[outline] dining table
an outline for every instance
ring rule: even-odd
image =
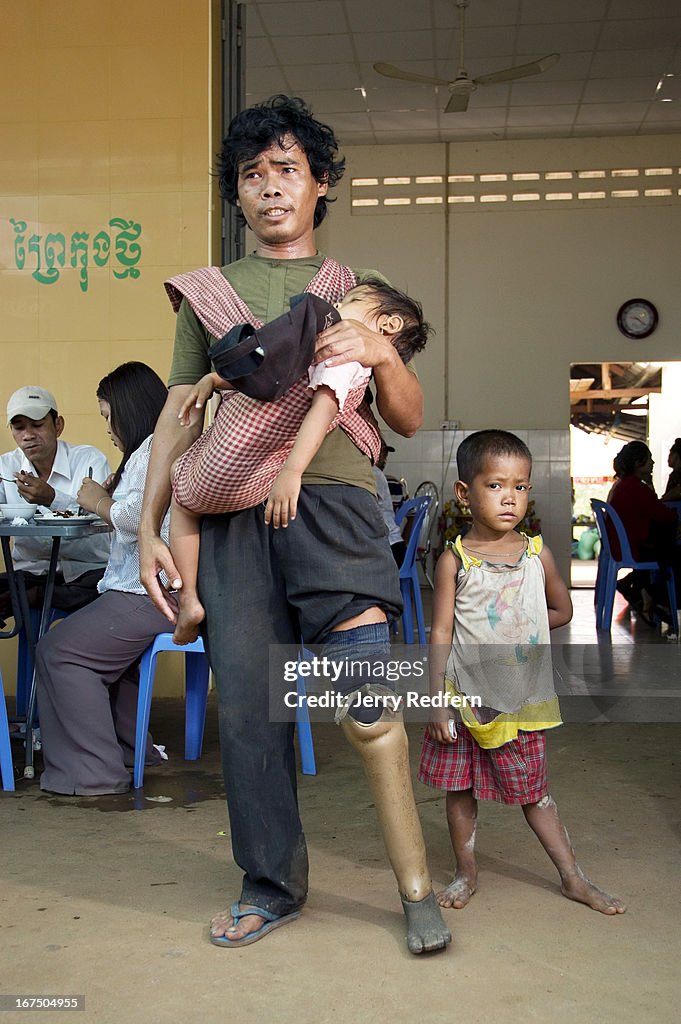
[[[25,747],[24,778],[34,778],[33,756],[37,682],[35,664],[35,646],[50,626],[52,613],[52,601],[62,539],[78,539],[95,534],[111,532],[111,525],[93,514],[82,514],[66,517],[50,514],[38,515],[29,520],[0,518],[0,540],[14,616],[14,629],[0,631],[0,639],[7,639],[15,636],[24,628],[33,667],[25,715],[19,716],[15,720],[25,725]],[[11,540],[15,537],[40,538],[51,538],[50,558],[40,613],[38,631],[34,634],[26,591],[21,573],[14,568],[11,552]]]

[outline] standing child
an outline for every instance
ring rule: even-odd
[[[527,821],[558,870],[563,894],[609,916],[625,912],[621,901],[596,887],[583,875],[548,788],[545,729],[562,724],[553,683],[549,630],[568,623],[573,615],[569,593],[541,536],[531,538],[515,530],[527,512],[532,460],[529,449],[517,436],[502,430],[482,430],[465,438],[457,453],[459,479],[455,486],[457,500],[471,511],[471,531],[451,542],[437,563],[429,661],[431,693],[456,695],[461,717],[458,732],[453,713],[446,707],[432,713],[422,749],[419,777],[424,783],[447,791],[446,812],[456,863],[454,880],[436,896],[442,907],[464,908],[477,888],[477,870],[474,851],[478,798],[520,805]],[[480,707],[473,706],[472,697],[480,697]]]
[[[226,391],[212,427],[176,462],[172,469],[173,489],[170,535],[170,547],[183,584],[175,595],[179,606],[173,640],[182,645],[195,639],[205,614],[197,593],[200,518],[204,514],[218,514],[251,507],[266,501],[264,516],[266,524],[286,528],[295,520],[302,476],[329,431],[344,424],[344,414],[355,410],[362,401],[371,372],[356,361],[337,366],[315,364],[309,367],[307,387],[300,389],[296,398],[292,390],[268,406],[266,429],[260,430],[258,447],[244,444],[239,421],[230,420],[229,390],[235,386],[214,372],[206,375],[196,385],[179,412],[180,420],[188,426],[192,409],[201,409],[215,390]],[[312,295],[322,316],[325,307],[336,319],[354,319],[389,338],[406,364],[416,352],[422,350],[431,331],[417,302],[379,279],[369,279],[349,290],[334,307]],[[262,329],[263,339],[289,327],[288,314]],[[291,338],[291,360],[303,340]],[[359,445],[363,439],[350,434],[352,440]]]

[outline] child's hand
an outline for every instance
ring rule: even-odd
[[[447,708],[433,708],[430,717],[427,728],[432,739],[437,742],[448,744],[454,743],[457,737],[456,725],[454,719]]]
[[[283,467],[274,482],[268,499],[265,511],[265,522],[268,526],[271,521],[275,529],[281,527],[285,528],[295,519],[297,510],[297,502],[301,486],[301,473]]]
[[[191,414],[194,409],[202,409],[210,398],[222,380],[217,374],[209,373],[203,377],[195,384],[187,398],[181,407],[178,414],[178,418],[183,426],[187,427],[191,425]]]

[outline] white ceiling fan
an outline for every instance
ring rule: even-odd
[[[451,81],[417,74],[400,69],[393,65],[379,62],[373,65],[375,71],[386,77],[436,86],[445,86],[451,93],[444,113],[463,112],[467,110],[471,94],[480,86],[495,83],[509,82],[518,79],[543,73],[558,62],[560,55],[556,53],[550,54],[535,61],[479,76],[474,79],[470,77],[465,67],[464,54],[465,10],[470,0],[455,0],[458,10],[459,32],[459,65],[456,78]]]

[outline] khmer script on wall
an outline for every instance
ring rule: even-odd
[[[33,233],[27,239],[28,227],[26,221],[9,218],[14,231],[14,259],[18,270],[30,269],[30,265],[34,263],[31,275],[39,284],[53,284],[59,280],[61,269],[66,267],[79,268],[79,286],[82,292],[88,292],[88,268],[91,264],[99,268],[108,266],[110,259],[118,262],[118,268],[112,267],[114,277],[137,279],[140,275],[139,263],[142,253],[141,245],[138,241],[142,232],[141,223],[119,217],[115,217],[109,220],[107,227],[93,235],[86,231],[74,231],[68,240],[64,231],[50,232],[44,235]]]

